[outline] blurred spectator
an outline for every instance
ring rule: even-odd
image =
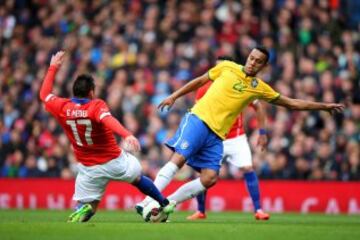
[[[96,78],[98,96],[107,100],[114,115],[122,121],[141,141],[142,149],[140,155],[145,173],[153,177],[159,168],[168,160],[169,150],[161,143],[174,133],[181,117],[193,103],[193,94],[178,100],[171,112],[159,113],[156,108],[157,104],[174,90],[209,69],[218,55],[230,55],[243,64],[250,49],[259,43],[265,45],[271,53],[269,67],[263,71],[262,78],[283,94],[294,97],[329,102],[343,102],[348,104],[344,114],[330,115],[326,113],[310,112],[293,112],[268,105],[269,144],[267,153],[263,153],[254,148],[254,163],[260,177],[269,179],[360,180],[360,60],[360,5],[358,0],[307,1],[281,0],[236,1],[224,0],[180,1],[176,0],[96,1],[34,1],[6,0],[0,8],[0,177],[50,177],[73,178],[76,173],[74,169],[75,159],[69,150],[70,146],[55,120],[45,112],[38,99],[39,86],[44,76],[51,54],[60,49],[67,50],[67,60],[58,74],[55,84],[55,94],[69,97],[71,82],[78,73],[89,72]],[[253,143],[257,133],[254,113],[250,110],[245,113],[249,138]],[[241,178],[238,172],[224,165],[220,173],[221,178]],[[186,167],[177,177],[182,179],[194,174]]]

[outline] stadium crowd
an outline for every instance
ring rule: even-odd
[[[62,67],[56,80],[56,95],[70,97],[72,82],[79,73],[89,72],[95,77],[97,94],[108,103],[113,113],[141,142],[142,150],[139,154],[145,173],[153,177],[168,159],[169,151],[162,143],[174,133],[182,116],[194,102],[194,93],[179,100],[170,112],[159,112],[156,107],[161,100],[188,81],[206,71],[214,64],[216,57],[225,55],[235,58],[237,62],[244,63],[249,50],[257,44],[262,44],[271,52],[269,65],[260,76],[281,93],[291,97],[328,102],[341,102],[347,104],[344,113],[332,116],[325,112],[295,112],[266,104],[269,143],[267,151],[261,153],[254,144],[258,134],[254,112],[250,109],[246,111],[245,118],[246,131],[253,148],[254,165],[261,179],[360,180],[360,2],[355,0],[247,0],[237,1],[227,0],[179,1],[143,0],[121,1],[99,0],[90,1],[32,0],[4,0],[0,5],[0,177],[61,177],[65,179],[73,178],[76,171],[74,157],[67,139],[54,118],[44,111],[39,99],[39,88],[47,69],[51,55],[57,50],[66,49],[67,61]],[[241,178],[242,174],[224,165],[220,173],[222,178]],[[194,173],[185,168],[178,174],[177,179],[185,179]]]

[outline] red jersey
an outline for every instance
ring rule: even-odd
[[[235,121],[235,122],[232,126],[226,138],[227,139],[229,139],[234,138],[243,134],[245,134],[245,131],[243,125],[243,115],[241,112]],[[210,81],[208,82],[197,90],[196,94],[195,99],[198,100],[203,97],[212,83],[212,81]]]
[[[81,98],[80,99],[74,98],[71,99],[58,97],[51,93],[55,77],[58,67],[52,64],[48,70],[40,90],[40,98],[45,105],[46,110],[50,112],[57,120],[63,128],[73,147],[75,155],[78,161],[87,166],[102,164],[120,156],[121,150],[116,141],[113,132],[122,137],[126,138],[131,135],[111,114],[106,103],[98,98],[93,100]]]
[[[90,100],[86,99],[75,99],[61,98],[49,93],[44,102],[46,110],[50,112],[57,120],[64,130],[73,147],[75,155],[78,161],[87,166],[102,164],[120,156],[121,150],[114,136],[112,131],[100,122],[104,117],[111,116],[111,114],[107,105],[103,100],[97,99]],[[79,100],[86,100],[80,104]]]

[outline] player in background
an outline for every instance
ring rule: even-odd
[[[183,118],[175,134],[166,144],[173,152],[169,162],[159,170],[154,183],[161,192],[171,181],[176,173],[185,163],[194,169],[200,172],[200,177],[184,184],[167,198],[173,203],[180,203],[195,196],[216,184],[223,154],[223,146],[222,141],[226,139],[230,129],[239,114],[254,100],[258,99],[294,110],[322,110],[330,112],[342,111],[345,106],[341,104],[316,102],[289,98],[278,93],[267,84],[255,76],[268,64],[269,52],[264,47],[255,47],[248,56],[244,66],[231,61],[222,61],[204,74],[192,80],[162,101],[158,106],[161,111],[166,107],[170,108],[179,97],[196,90],[211,80],[213,83],[205,94]],[[135,206],[139,213],[148,200],[146,199]]]
[[[124,139],[124,144],[130,151],[140,151],[140,146],[138,140],[127,130],[121,125],[119,121],[112,116],[107,105],[103,100],[95,98],[95,87],[94,80],[91,75],[84,74],[77,77],[73,85],[73,98],[62,98],[52,94],[53,84],[57,72],[64,60],[65,51],[60,51],[51,57],[50,65],[40,90],[40,99],[44,103],[46,110],[52,114],[63,128],[73,147],[75,156],[78,161],[78,172],[75,184],[75,192],[73,197],[78,203],[77,210],[69,216],[68,222],[87,222],[95,213],[109,180],[118,180],[131,183],[143,193],[158,201],[164,214],[171,212],[175,205],[171,205],[167,199],[165,199],[150,179],[145,176],[141,175],[141,166],[138,160],[132,155],[119,147],[113,134],[115,133]]]
[[[226,161],[234,166],[244,173],[244,179],[246,183],[247,189],[253,203],[255,215],[255,219],[260,220],[267,220],[271,217],[269,214],[264,212],[261,207],[259,186],[258,179],[253,167],[251,151],[244,128],[243,121],[243,113],[240,113],[235,122],[232,126],[225,140],[223,141],[224,151],[223,161]],[[259,131],[259,135],[257,141],[257,145],[260,146],[262,151],[266,148],[267,140],[265,125],[265,111],[262,105],[259,101],[255,101],[250,105],[255,109]],[[198,206],[198,210],[193,214],[187,217],[188,220],[206,219],[205,207],[207,190],[196,196]],[[197,90],[195,99],[197,101],[201,99],[211,85],[210,81]],[[230,57],[219,57],[216,62],[218,63],[223,60],[233,61]]]

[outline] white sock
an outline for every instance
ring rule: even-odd
[[[194,180],[187,183],[183,185],[179,188],[174,193],[169,196],[168,197],[169,200],[174,200],[177,202],[175,203],[180,203],[184,201],[192,198],[196,196],[202,192],[206,189],[203,185],[200,180],[200,178],[198,178]]]
[[[154,185],[158,188],[160,192],[169,184],[179,169],[177,165],[170,161],[164,165],[159,171],[154,181]],[[144,206],[148,204],[149,202],[153,200],[151,197],[147,196],[142,202],[142,203]]]

